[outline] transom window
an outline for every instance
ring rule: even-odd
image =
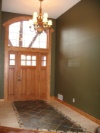
[[[40,34],[35,31],[33,26],[33,30],[31,32],[29,26],[29,22],[27,21],[21,21],[19,22],[14,23],[10,25],[9,26],[9,39],[8,46],[18,47],[22,47],[37,48],[41,48],[46,49],[47,47],[47,33],[44,31]]]

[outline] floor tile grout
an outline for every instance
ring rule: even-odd
[[[79,125],[85,128],[89,131],[91,132],[89,133],[94,133],[94,131],[99,125],[95,123],[81,115],[74,111],[68,107],[64,105],[63,105],[57,101],[53,100],[50,100],[46,102],[48,103],[56,108],[60,111],[66,116],[67,116],[73,120],[75,122],[81,124]],[[19,125],[19,123],[18,123],[16,115],[11,104],[11,102],[0,102],[0,125],[3,126],[11,127],[20,128]],[[9,117],[6,117],[7,116]]]

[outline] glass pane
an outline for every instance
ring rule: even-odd
[[[15,59],[15,54],[10,54],[10,59]]]
[[[21,47],[29,47],[29,41],[24,39],[23,37],[23,46]]]
[[[42,56],[42,60],[46,60],[46,56]]]
[[[31,60],[31,56],[27,56],[27,60]]]
[[[25,60],[26,56],[25,55],[21,55],[21,60]]]
[[[32,48],[39,48],[39,43],[36,41],[35,41],[32,46]]]
[[[27,66],[31,66],[31,61],[27,61]]]
[[[17,23],[14,23],[9,26],[9,30],[10,32],[14,32],[18,33],[19,31],[20,22],[15,22]]]
[[[19,43],[19,36],[20,26],[20,22],[18,22],[11,24],[9,27],[9,41],[10,39],[9,47],[11,45],[12,46],[19,46],[18,41]],[[11,43],[12,44],[10,44],[10,43]]]
[[[36,61],[32,61],[32,66],[36,66]]]
[[[20,47],[25,47],[36,48],[42,48],[46,49],[47,47],[47,33],[43,31],[41,34],[37,35],[36,31],[34,30],[34,25],[32,30],[30,30],[29,25],[29,21],[19,21],[21,22],[16,22],[10,25],[9,26],[9,41],[8,46]],[[19,45],[20,43],[20,39],[19,39],[21,36],[22,33],[22,44],[21,46]],[[23,30],[21,29],[21,25],[23,25]],[[36,37],[35,41],[33,41],[35,37]]]
[[[15,60],[10,60],[10,65],[15,65]]]
[[[46,48],[47,47],[46,43],[42,42],[40,42],[40,48]]]
[[[32,40],[34,37],[36,33],[33,27],[33,31],[30,30],[29,25],[29,21],[23,21],[23,46],[21,47],[29,47],[32,41]]]
[[[44,31],[41,35],[40,33],[40,48],[47,48],[47,35]]]
[[[12,39],[11,42],[13,46],[18,47],[19,46],[19,42],[16,40]]]
[[[42,61],[42,65],[41,63],[42,66],[46,66],[46,61]]]
[[[32,60],[36,60],[36,56],[32,56]]]
[[[21,66],[25,66],[25,61],[21,61]]]

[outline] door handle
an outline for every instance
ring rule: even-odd
[[[19,74],[18,79],[18,81],[21,81],[21,78]]]
[[[22,68],[21,71],[20,75],[18,75],[18,81],[22,81]]]

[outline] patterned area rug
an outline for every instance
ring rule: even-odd
[[[38,100],[33,100],[31,101],[17,101],[13,102],[13,106],[17,113],[19,123],[21,128],[29,129],[40,130],[53,131],[66,132],[70,131],[70,133],[72,132],[73,133],[79,133],[83,132],[86,133],[86,130],[83,128],[79,126],[79,125],[72,121],[66,116],[60,112],[52,106],[45,102],[46,101]]]

